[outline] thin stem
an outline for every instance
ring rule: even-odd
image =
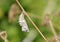
[[[8,42],[7,37],[7,35],[6,31],[2,31],[1,33],[0,31],[0,37],[5,41],[3,42]]]
[[[28,14],[21,5],[18,0],[16,0],[17,3],[25,14],[33,25],[37,31],[43,38],[46,42],[48,42],[48,40],[46,38],[38,28],[36,25],[29,16]]]
[[[57,42],[59,42],[57,35],[55,31],[52,23],[50,19],[49,21],[49,24],[51,28],[53,34],[54,34],[56,41]]]

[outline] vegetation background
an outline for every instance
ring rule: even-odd
[[[18,18],[19,16],[14,17],[16,18],[14,22],[10,23],[8,21],[8,13],[12,4],[17,2],[15,1],[17,0],[0,0],[0,31],[5,31],[3,30],[7,31],[8,37],[9,42],[21,42],[25,39],[24,38],[30,33],[24,32],[21,31],[21,27],[18,22]],[[19,0],[19,1],[27,12],[28,14],[29,12],[29,15],[34,22],[38,27],[44,35],[46,37],[49,39],[50,39],[54,36],[51,31],[50,27],[42,26],[41,23],[43,21],[43,17],[41,17],[45,14],[43,14],[45,9],[46,9],[47,3],[48,5],[49,0]],[[51,17],[53,17],[52,20],[52,22],[57,34],[59,35],[60,33],[60,15],[59,17],[57,16],[56,15],[57,10],[60,9],[60,0],[52,0],[57,2],[54,3],[56,3],[53,10],[51,14]],[[41,35],[38,34],[38,32],[34,29],[34,27],[30,22],[26,16],[25,18],[28,24],[30,31],[32,30],[36,32],[37,32],[37,35],[34,39],[33,42],[45,42],[43,38],[42,39]],[[0,42],[5,42],[1,39],[0,37]],[[52,6],[51,5],[51,7],[52,7]]]

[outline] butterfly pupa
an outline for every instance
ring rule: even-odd
[[[28,26],[26,20],[24,18],[24,12],[21,12],[20,16],[19,17],[19,23],[22,28],[22,31],[27,32],[29,32]]]

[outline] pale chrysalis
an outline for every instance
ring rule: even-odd
[[[27,32],[29,32],[28,26],[25,19],[24,18],[24,13],[22,11],[21,14],[19,17],[19,23],[22,28],[22,31]]]

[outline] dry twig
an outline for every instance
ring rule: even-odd
[[[48,42],[48,40],[46,38],[38,28],[36,25],[31,19],[28,14],[21,5],[18,0],[16,0],[17,3],[25,14],[33,25],[38,32],[43,38],[46,42]]]
[[[46,25],[49,25],[54,36],[56,40],[56,42],[59,42],[59,40],[56,33],[51,20],[49,17],[49,14],[46,14],[45,18],[43,23]]]
[[[7,34],[6,31],[2,31],[4,32],[0,32],[0,37],[6,42],[8,42],[7,38]]]

